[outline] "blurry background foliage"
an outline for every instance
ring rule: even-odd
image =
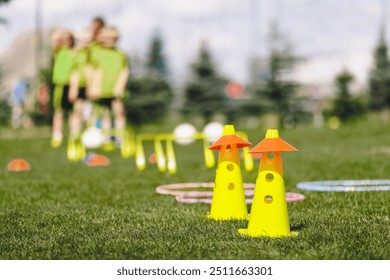
[[[357,91],[353,88],[354,76],[346,70],[335,77],[335,82],[327,97],[317,100],[302,93],[305,86],[297,82],[294,78],[296,67],[305,59],[295,54],[293,46],[275,20],[270,26],[268,33],[268,53],[260,57],[253,57],[249,63],[249,78],[247,83],[243,84],[244,94],[238,98],[231,98],[226,93],[226,85],[235,79],[222,74],[206,41],[201,42],[197,56],[188,67],[188,77],[178,83],[173,83],[169,68],[169,61],[165,58],[163,38],[158,30],[152,34],[147,52],[146,57],[130,56],[129,61],[131,75],[127,85],[128,97],[125,102],[127,116],[129,125],[138,128],[145,124],[169,122],[174,118],[177,122],[197,118],[204,124],[217,119],[226,122],[239,122],[251,118],[256,120],[259,125],[263,118],[270,115],[275,118],[274,124],[280,129],[313,123],[316,105],[324,103],[319,114],[325,119],[333,116],[338,118],[342,124],[358,120],[368,112],[381,115],[388,111],[390,106],[390,63],[384,29],[381,24],[378,43],[373,52],[373,64],[369,72],[367,83],[365,89]],[[52,110],[44,115],[36,112],[36,105],[27,110],[36,125],[50,125]],[[39,81],[51,87],[52,64],[40,69]],[[6,100],[1,100],[2,108],[0,125],[9,125],[9,107]],[[3,76],[0,67],[0,91],[2,90]],[[0,0],[0,5],[9,2],[9,0]],[[37,95],[31,89],[30,95]]]

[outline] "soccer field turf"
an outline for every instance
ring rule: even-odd
[[[306,196],[306,201],[288,204],[290,229],[300,232],[297,237],[281,238],[256,238],[244,237],[237,234],[238,229],[247,227],[247,221],[216,221],[205,218],[210,206],[206,204],[184,204],[175,201],[174,197],[156,194],[155,187],[164,184],[186,182],[212,182],[215,176],[215,169],[206,169],[203,163],[201,145],[197,143],[187,146],[175,146],[179,172],[175,176],[158,172],[157,167],[149,164],[144,172],[136,170],[134,158],[125,160],[120,157],[119,152],[103,153],[112,161],[109,167],[89,167],[81,163],[67,162],[65,146],[55,150],[49,147],[49,139],[45,137],[37,138],[0,139],[0,259],[269,259],[390,259],[389,241],[390,237],[390,192],[310,192],[296,189],[296,183],[306,181],[353,179],[390,179],[390,127],[372,122],[367,122],[355,126],[336,130],[307,128],[300,128],[279,132],[282,138],[300,150],[296,153],[283,153],[284,175],[286,191],[302,193]],[[16,158],[24,158],[32,164],[32,170],[27,172],[11,173],[6,170],[7,163]],[[246,131],[253,146],[263,139],[266,130]],[[244,182],[255,183],[259,161],[255,160],[255,172],[242,172]],[[148,156],[152,151],[151,145],[145,148]]]

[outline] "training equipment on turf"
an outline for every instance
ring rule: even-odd
[[[171,195],[175,196],[176,200],[183,203],[200,203],[211,204],[212,200],[213,192],[208,190],[204,191],[193,191],[190,189],[211,189],[215,187],[215,182],[201,182],[197,183],[177,183],[173,184],[161,185],[156,188],[156,193],[166,195]],[[246,204],[252,204],[252,197],[254,193],[255,184],[251,183],[243,183],[244,191],[246,198]],[[302,202],[306,197],[302,194],[290,192],[286,192],[286,202]]]
[[[84,163],[88,166],[93,167],[102,166],[106,166],[110,165],[110,162],[108,158],[102,155],[96,154],[89,154],[85,156]]]
[[[96,149],[102,146],[106,138],[101,129],[94,127],[89,127],[83,133],[81,137],[82,143],[87,149]]]
[[[302,182],[297,184],[297,188],[302,190],[324,192],[347,192],[378,191],[390,191],[390,180],[334,180],[332,181],[324,181]]]
[[[215,159],[213,151],[209,149],[210,141],[217,136],[222,136],[222,134],[219,130],[220,124],[216,123],[212,123],[206,125],[207,129],[204,129],[207,134],[203,132],[197,132],[193,126],[185,123],[186,124],[181,124],[175,128],[173,133],[168,133],[154,134],[150,133],[137,135],[135,142],[135,160],[137,169],[141,171],[145,170],[147,161],[145,157],[144,142],[153,142],[155,157],[156,155],[156,163],[157,167],[160,172],[167,172],[174,175],[177,171],[177,165],[174,147],[174,143],[187,145],[196,140],[202,141],[203,145],[203,153],[205,165],[208,168],[213,168],[215,165]],[[249,172],[253,170],[253,160],[248,147],[243,147],[243,154],[245,170]],[[237,135],[246,140],[248,138],[246,134],[242,132],[237,132]],[[213,133],[209,130],[216,129]]]
[[[133,131],[128,131],[124,130],[126,131],[122,131],[122,135],[121,139],[120,148],[122,158],[126,159],[131,157],[135,155],[135,143],[133,135],[134,134]]]
[[[70,162],[77,162],[83,160],[86,154],[86,150],[84,146],[79,138],[71,140],[68,141],[67,150],[67,157]]]
[[[195,127],[192,124],[188,123],[182,123],[175,128],[173,132],[174,138],[175,138],[175,142],[181,145],[188,145],[194,142],[195,141],[194,136],[196,135],[197,131]]]
[[[22,159],[13,159],[7,166],[7,170],[12,172],[16,172],[27,171],[31,170],[31,166],[26,160]]]
[[[218,122],[211,122],[207,124],[206,124],[202,131],[203,133],[208,139],[211,143],[216,141],[218,139],[223,135],[223,131],[224,127],[223,124],[222,124]]]
[[[240,164],[240,160],[238,150],[240,148],[251,146],[251,143],[236,135],[234,125],[224,125],[223,136],[210,146],[209,149],[219,151],[218,165],[216,173],[214,190],[210,212],[208,218],[216,220],[247,219],[248,217],[248,211],[246,205],[243,185]]]
[[[280,138],[277,130],[268,129],[265,138],[251,150],[252,155],[261,153],[261,158],[252,206],[248,225],[248,229],[240,229],[239,234],[255,237],[265,236],[272,237],[279,237],[296,235],[290,232],[290,228],[288,218],[288,213],[284,186],[282,160],[279,152],[287,152],[296,151],[298,150]]]

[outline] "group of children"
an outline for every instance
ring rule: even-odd
[[[107,26],[102,18],[97,17],[92,22],[90,27],[76,40],[75,36],[69,31],[60,29],[54,32],[52,38],[52,46],[54,55],[53,78],[53,105],[54,111],[52,127],[52,135],[51,144],[53,148],[61,146],[64,136],[64,117],[68,116],[69,133],[68,138],[68,159],[72,161],[81,160],[85,154],[85,149],[81,140],[85,117],[84,110],[87,101],[92,104],[93,112],[88,121],[94,126],[98,120],[106,139],[104,145],[106,149],[112,149],[119,144],[121,148],[122,156],[126,157],[129,153],[129,143],[127,139],[124,99],[126,94],[126,85],[129,74],[126,54],[115,46],[119,37],[119,32],[115,27]]]

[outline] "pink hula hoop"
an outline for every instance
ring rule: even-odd
[[[182,189],[187,189],[202,188],[209,189],[214,187],[214,182],[201,182],[199,183],[181,183],[161,185],[156,188],[156,193],[166,195],[171,195],[175,196],[176,200],[183,203],[202,203],[211,204],[213,192],[211,191],[186,191]],[[302,202],[306,197],[302,194],[290,192],[286,192],[286,202]],[[255,184],[251,183],[243,183],[245,196],[253,196],[254,192]],[[246,201],[247,204],[252,204],[252,198],[247,198]]]

